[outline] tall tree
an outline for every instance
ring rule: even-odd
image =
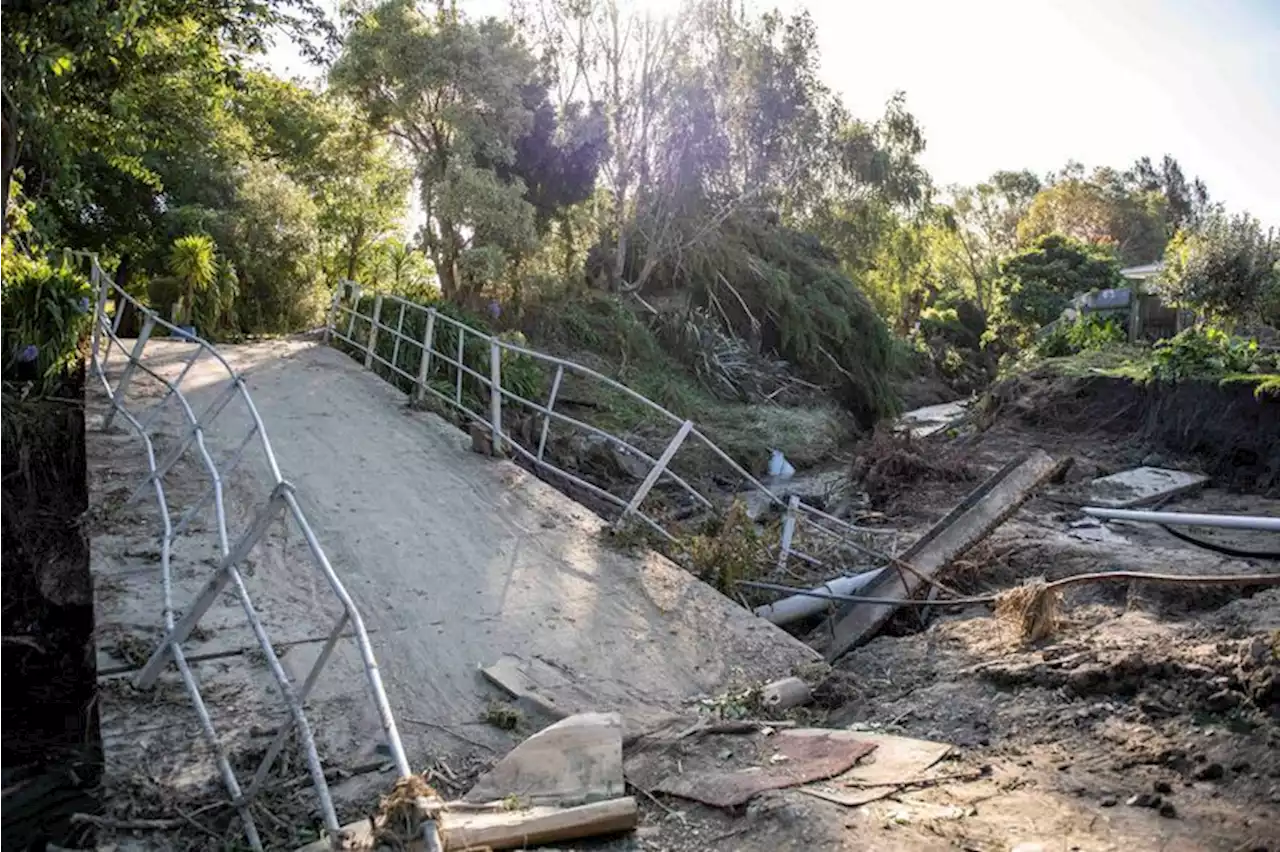
[[[1206,217],[1197,229],[1184,229],[1171,241],[1165,256],[1165,268],[1158,282],[1160,289],[1173,301],[1202,311],[1213,317],[1233,322],[1263,321],[1273,324],[1280,322],[1280,236],[1274,229],[1264,230],[1259,221],[1246,213],[1233,215],[1217,212]]]
[[[370,120],[399,139],[412,153],[427,223],[421,234],[447,298],[473,299],[481,282],[464,270],[493,270],[505,257],[525,252],[534,241],[534,208],[525,200],[522,181],[504,182],[491,166],[515,162],[515,145],[531,125],[531,112],[525,104],[525,87],[536,80],[537,63],[509,24],[490,18],[474,23],[457,12],[443,9],[431,18],[419,12],[410,0],[388,0],[360,19],[348,35],[344,50],[331,72],[332,83],[362,106]]]
[[[26,196],[33,198],[79,195],[89,203],[112,203],[115,186],[103,186],[104,168],[100,168],[86,181],[86,159],[157,190],[160,177],[142,161],[150,148],[148,132],[163,128],[164,117],[142,108],[141,101],[120,94],[148,82],[157,92],[156,77],[173,70],[175,61],[202,72],[218,73],[224,58],[234,64],[238,57],[263,49],[269,29],[280,28],[299,36],[310,50],[311,37],[320,36],[320,43],[333,33],[320,9],[310,0],[121,0],[106,4],[93,0],[47,3],[36,0],[5,2],[3,36],[3,102],[2,189],[6,213],[12,176],[21,168]],[[164,42],[180,32],[179,50]]]
[[[1125,179],[1138,191],[1161,193],[1166,201],[1166,217],[1170,235],[1180,229],[1196,227],[1209,211],[1210,203],[1208,188],[1198,176],[1188,183],[1179,163],[1173,156],[1166,154],[1157,168],[1148,157],[1141,157],[1125,175]]]
[[[1134,192],[1121,174],[1112,169],[1100,168],[1086,176],[1079,164],[1071,164],[1047,186],[1036,194],[1018,228],[1019,242],[1026,244],[1041,236],[1056,233],[1111,250],[1125,263],[1146,263],[1160,257],[1167,239],[1164,197],[1158,192]]]

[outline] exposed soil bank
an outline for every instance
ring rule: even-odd
[[[49,401],[21,401],[6,398],[3,408],[3,662],[3,849],[42,848],[47,841],[64,845],[84,840],[83,828],[70,825],[70,813],[94,809],[92,790],[100,772],[101,750],[95,702],[96,678],[93,637],[94,619],[88,548],[78,524],[87,504],[83,394],[84,370],[76,370]]]
[[[1255,396],[1253,387],[1243,383],[1220,384],[1210,381],[1185,381],[1177,383],[1140,383],[1115,377],[1065,377],[1038,370],[1000,382],[992,388],[985,407],[989,422],[1012,419],[1048,432],[1092,433],[1139,442],[1156,452],[1195,457],[1207,472],[1229,487],[1273,495],[1280,492],[1280,399],[1273,395]]]

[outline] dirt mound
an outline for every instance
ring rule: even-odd
[[[1141,383],[1117,377],[1066,377],[1041,369],[1004,380],[993,387],[984,402],[985,426],[1011,420],[1049,432],[1121,437],[1147,445],[1151,450],[1194,458],[1206,471],[1231,487],[1270,494],[1280,493],[1280,398],[1266,394],[1255,396],[1252,386],[1242,383],[1221,384],[1210,381],[1157,382]]]
[[[1077,696],[1139,696],[1139,706],[1152,715],[1171,715],[1176,712],[1221,713],[1231,711],[1259,710],[1280,718],[1280,684],[1278,680],[1276,646],[1280,639],[1280,632],[1257,634],[1237,643],[1226,642],[1154,647],[1158,642],[1135,648],[1113,647],[1072,649],[1056,648],[1055,653],[1014,656],[978,669],[981,677],[1003,688],[1033,686],[1051,689],[1064,689]]]

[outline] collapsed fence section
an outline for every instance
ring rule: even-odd
[[[171,659],[192,704],[222,781],[241,820],[247,841],[255,850],[264,848],[249,805],[264,788],[272,769],[292,735],[298,738],[323,823],[333,844],[340,843],[340,826],[305,704],[338,642],[349,637],[355,640],[370,697],[397,772],[403,778],[412,775],[362,618],[326,555],[291,486],[282,475],[263,422],[243,380],[214,346],[165,320],[126,293],[101,268],[95,255],[75,252],[74,259],[86,264],[96,296],[90,368],[100,381],[109,405],[100,428],[106,431],[118,416],[140,440],[148,471],[125,505],[151,498],[158,510],[163,611],[158,614],[165,635],[134,679],[137,689],[152,689]],[[182,647],[223,591],[233,592],[270,671],[282,706],[281,723],[247,787],[243,787],[221,742],[197,680]],[[247,557],[275,522],[290,524],[303,535],[312,568],[319,573],[342,610],[301,685],[293,682],[284,669],[241,572]],[[201,591],[190,601],[174,601],[174,545],[209,508],[217,538],[219,559]],[[259,504],[241,530],[230,529],[227,480],[255,448],[268,473]],[[175,506],[165,482],[181,461],[192,456],[207,483],[201,497],[186,507]],[[190,347],[177,374],[147,347],[162,335]],[[184,389],[197,367],[216,376],[211,388],[206,376],[201,385],[213,400],[198,414]],[[176,445],[161,456],[156,439],[163,416],[179,415],[182,432]],[[163,394],[148,409],[135,390],[140,376],[160,384]],[[136,338],[128,343],[118,335],[125,312],[134,311],[142,323]],[[216,461],[211,439],[215,427],[235,448],[224,458]],[[239,425],[229,420],[233,400],[246,417]],[[429,824],[424,826],[429,845],[434,834]]]
[[[736,494],[755,492],[779,515],[776,541],[769,542],[779,574],[786,575],[789,559],[835,576],[852,568],[888,564],[896,547],[896,531],[857,526],[795,498],[785,499],[761,482],[695,424],[623,384],[584,365],[528,348],[520,338],[488,333],[467,322],[448,305],[423,305],[391,294],[365,294],[352,282],[341,282],[332,296],[324,337],[420,403],[428,403],[454,418],[496,454],[508,454],[597,510],[618,528],[634,520],[668,542],[676,542],[678,525],[709,516],[722,516]],[[626,432],[591,423],[577,411],[591,405],[583,396],[609,400],[609,406],[627,410],[640,425]],[[628,472],[623,485],[600,481],[575,462],[577,446]],[[550,451],[554,443],[570,449],[558,456]],[[723,490],[707,487],[707,481],[728,484]]]

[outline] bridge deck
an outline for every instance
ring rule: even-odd
[[[303,341],[272,341],[228,347],[223,352],[246,377],[284,472],[366,622],[411,761],[417,766],[473,748],[444,730],[410,720],[448,727],[474,724],[496,693],[477,669],[510,655],[554,673],[561,684],[550,695],[567,709],[619,710],[633,727],[737,681],[770,679],[817,657],[809,648],[735,605],[658,554],[628,555],[601,543],[601,519],[522,469],[469,452],[466,436],[433,415],[409,410],[400,394],[336,351]],[[127,775],[169,760],[176,770],[191,759],[181,753],[199,738],[194,717],[170,670],[157,697],[131,694],[122,674],[140,665],[132,636],[147,640],[159,634],[160,594],[153,504],[120,511],[117,504],[144,476],[141,442],[115,425],[109,433],[91,431],[104,400],[91,399],[89,446],[92,504],[100,515],[91,528],[103,681],[102,720],[109,775]],[[224,596],[186,647],[205,683],[214,720],[235,751],[261,749],[260,729],[281,719],[265,667],[240,651],[254,643],[233,599]],[[288,668],[300,680],[338,609],[303,557],[298,532],[278,530],[254,554],[250,588]],[[379,735],[352,644],[342,643],[308,707],[323,751],[333,761],[350,765],[372,757]],[[179,610],[210,572],[216,542],[207,528],[181,543],[175,569]],[[254,507],[235,495],[264,495],[265,472],[248,466],[232,477],[230,505],[247,515]],[[169,489],[194,496],[206,481],[190,457],[166,479]],[[161,341],[148,346],[149,364],[176,376],[185,346]],[[183,383],[197,412],[214,394],[199,367]],[[511,735],[476,725],[464,733],[502,751]],[[171,402],[159,441],[171,447],[180,423]],[[224,454],[235,448],[214,429],[209,441]],[[160,384],[141,381],[133,395],[156,395]]]

